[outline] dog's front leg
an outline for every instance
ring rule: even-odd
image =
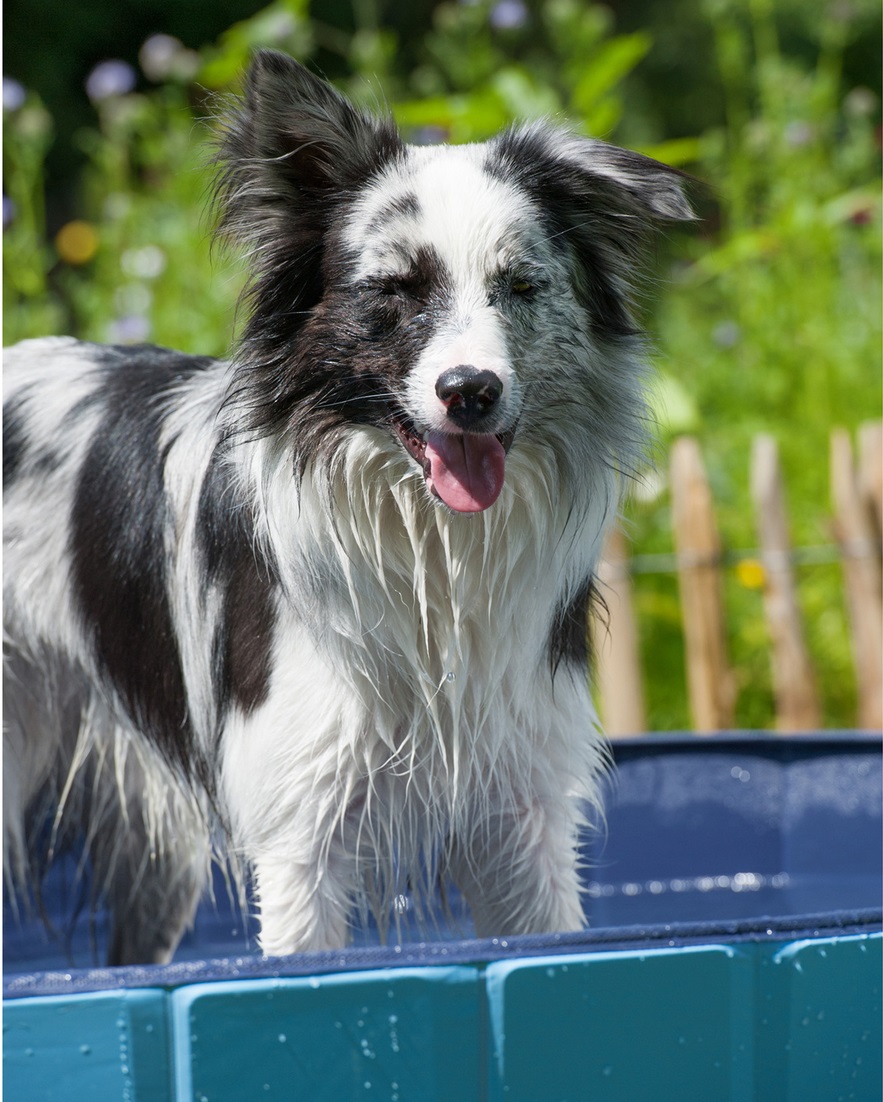
[[[255,883],[261,923],[260,946],[266,955],[284,955],[297,952],[342,948],[351,940],[350,927],[355,889],[356,863],[333,838],[327,853],[293,851],[284,845],[263,853],[254,861]]]
[[[579,930],[586,924],[580,900],[577,861],[578,818],[576,805],[560,794],[543,796],[536,792],[525,791],[507,796],[480,817],[468,836],[455,838],[449,858],[449,872],[470,906],[478,937]]]

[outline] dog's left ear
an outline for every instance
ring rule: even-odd
[[[684,190],[687,178],[676,170],[645,156],[539,122],[507,131],[488,145],[487,171],[519,184],[536,204],[547,223],[550,236],[563,238],[576,262],[574,287],[593,317],[595,326],[614,334],[635,334],[631,290],[646,258],[651,230],[660,222],[690,220],[695,218]]]
[[[565,161],[594,180],[608,180],[619,188],[623,197],[629,197],[655,219],[675,221],[691,221],[696,217],[685,194],[686,176],[669,166],[641,154],[614,146],[599,140],[573,137],[561,144],[559,156]]]
[[[540,200],[544,196],[557,205],[582,207],[586,211],[639,215],[641,222],[660,220],[692,220],[694,215],[685,193],[687,177],[673,168],[640,154],[539,122],[511,129],[492,141],[489,146],[491,170],[505,165],[506,176],[517,179]]]

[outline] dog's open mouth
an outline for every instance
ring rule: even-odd
[[[480,512],[490,507],[497,499],[504,483],[506,457],[515,435],[515,428],[501,434],[485,433],[445,433],[433,430],[422,434],[406,417],[394,417],[393,425],[405,448],[421,468],[429,490],[454,511],[464,513]]]

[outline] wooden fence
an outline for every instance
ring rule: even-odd
[[[728,656],[723,579],[725,560],[700,449],[695,439],[684,436],[673,444],[669,467],[675,569],[678,577],[685,653],[686,687],[693,728],[700,733],[728,729],[734,725],[735,683]],[[881,579],[883,518],[883,422],[872,422],[859,429],[856,454],[849,433],[837,429],[831,436],[830,467],[833,536],[842,568],[857,687],[857,727],[873,729],[883,728],[883,583]],[[775,439],[765,435],[755,438],[751,458],[751,493],[756,521],[758,549],[749,556],[762,576],[764,612],[768,628],[776,727],[783,732],[817,729],[822,721],[814,672],[805,641],[794,570],[802,555],[790,545],[785,494]],[[631,568],[626,537],[617,528],[610,538],[600,572],[610,615],[608,626],[600,628],[596,640],[600,702],[605,730],[613,736],[646,730],[643,687],[639,659],[639,627],[633,609]]]

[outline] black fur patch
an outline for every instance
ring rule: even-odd
[[[416,219],[420,213],[420,204],[416,195],[409,192],[395,198],[380,210],[370,225],[369,232],[374,233],[379,233],[384,231],[388,225],[396,219],[402,217]]]
[[[105,401],[104,413],[84,461],[76,489],[70,527],[73,587],[85,629],[92,639],[100,669],[134,723],[154,739],[169,761],[207,780],[208,772],[198,763],[167,591],[165,536],[172,519],[163,484],[163,457],[159,442],[169,388],[213,362],[149,346],[128,348],[95,348],[96,362],[105,370],[105,381],[98,393]]]
[[[594,331],[606,339],[631,338],[639,334],[623,291],[629,274],[641,259],[649,225],[649,213],[628,191],[607,178],[561,158],[556,152],[551,134],[535,130],[509,130],[490,143],[484,167],[490,175],[521,187],[539,207],[550,239],[554,237],[571,250],[579,265],[575,290],[588,311]]]
[[[603,601],[592,577],[588,577],[567,605],[562,605],[557,609],[550,634],[548,648],[550,665],[554,676],[562,663],[572,669],[577,669],[584,673],[592,663],[592,653],[590,629],[590,616],[594,607],[599,605],[603,607]]]
[[[334,289],[342,287],[349,260],[336,255],[330,231],[345,217],[345,208],[388,165],[404,155],[404,145],[392,121],[368,117],[293,60],[272,51],[258,51],[250,72],[244,99],[228,120],[218,160],[222,170],[217,196],[222,231],[246,245],[256,258],[247,298],[251,314],[237,353],[239,389],[230,399],[240,403],[248,418],[245,428],[267,434],[289,431],[300,441],[292,421],[311,426],[297,447],[296,463],[302,468],[329,429],[346,421],[375,423],[383,414],[383,384],[371,367],[363,367],[348,352],[366,333],[341,307]]]
[[[252,519],[248,502],[237,499],[232,481],[227,477],[222,447],[214,455],[202,487],[197,524],[198,539],[205,561],[207,582],[219,586],[223,594],[223,608],[212,646],[215,690],[222,715],[232,702],[248,713],[266,700],[269,690],[270,656],[275,616],[275,573],[270,564],[261,558],[254,544]]]
[[[4,490],[13,484],[19,472],[27,446],[27,432],[23,413],[24,393],[6,401],[3,410],[3,483]]]
[[[364,285],[351,283],[352,258],[339,246],[328,246],[324,265],[322,299],[311,312],[301,331],[287,341],[279,339],[273,316],[264,316],[263,307],[252,316],[252,330],[261,332],[260,344],[265,350],[265,360],[244,369],[238,399],[244,401],[251,412],[251,428],[286,437],[297,472],[301,474],[307,462],[334,449],[343,427],[352,424],[386,425],[398,411],[394,394],[435,330],[437,316],[447,307],[449,280],[439,256],[427,246],[417,250],[404,270]]]

